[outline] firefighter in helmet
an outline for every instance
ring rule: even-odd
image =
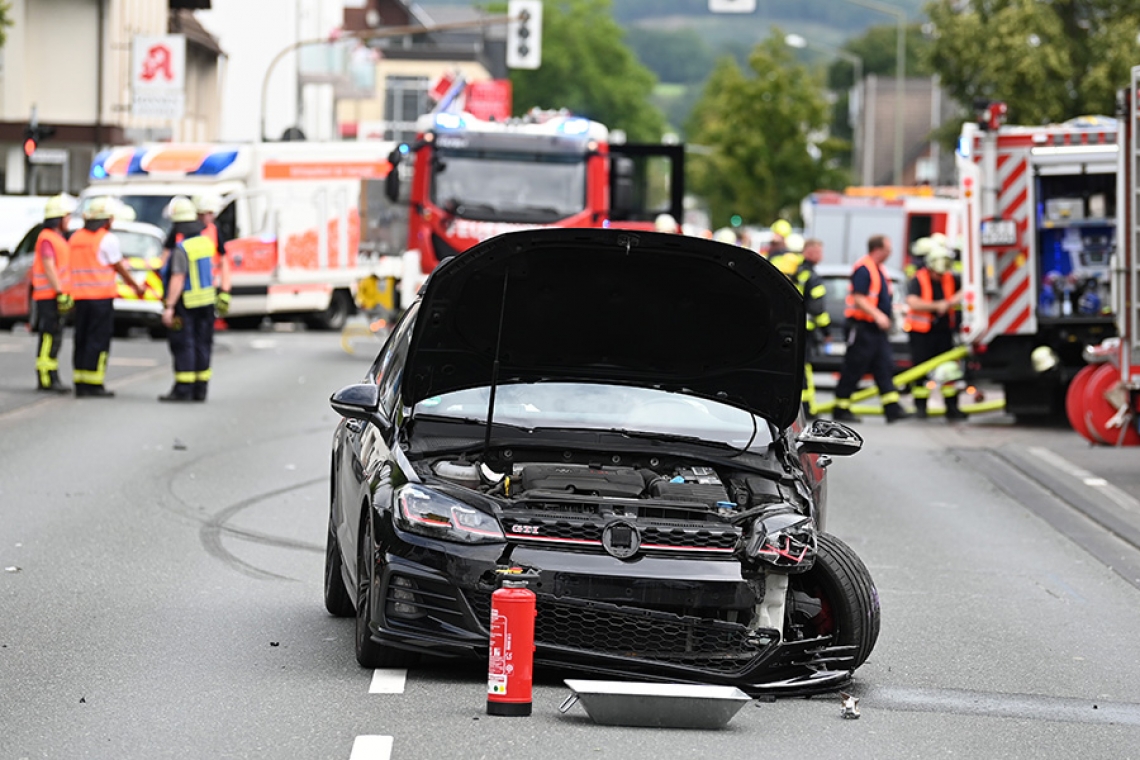
[[[793,230],[791,223],[785,219],[779,219],[771,225],[770,230],[772,237],[770,241],[765,256],[770,259],[781,254],[787,250],[786,240],[788,236],[792,234]]]
[[[206,401],[210,372],[215,316],[216,290],[212,263],[217,251],[212,239],[206,236],[194,202],[184,197],[176,197],[170,202],[169,213],[177,241],[163,270],[164,299],[163,324],[167,327],[169,345],[173,360],[175,380],[170,392],[158,397],[160,401],[173,402]]]
[[[908,333],[913,360],[916,365],[934,358],[952,349],[960,320],[961,289],[958,277],[951,271],[953,255],[949,248],[933,240],[924,257],[924,265],[917,269],[913,278],[909,281],[907,299],[908,313],[904,326]],[[947,419],[951,421],[965,419],[966,415],[960,409],[958,398],[963,375],[959,362],[944,362],[931,373],[929,384],[923,378],[914,384],[912,391],[918,418],[926,417],[929,398],[933,390],[939,389],[944,401]]]
[[[66,392],[70,390],[60,382],[58,358],[63,339],[63,315],[71,311],[74,305],[71,293],[70,247],[66,237],[66,219],[71,211],[71,206],[63,194],[49,198],[45,206],[43,225],[35,244],[32,268],[32,297],[35,305],[34,329],[40,334],[36,358],[37,390],[43,391]]]

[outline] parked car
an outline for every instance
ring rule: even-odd
[[[816,372],[837,372],[841,370],[846,347],[844,339],[845,310],[851,271],[851,265],[822,263],[815,268],[827,287],[826,308],[831,318],[831,323],[822,342],[809,342],[808,358]],[[893,324],[889,336],[896,367],[901,370],[911,366],[909,339],[902,327],[906,312],[906,276],[900,271],[888,268],[887,272],[892,282],[894,314]]]
[[[144,326],[156,333],[161,330],[162,290],[161,279],[155,271],[161,264],[164,235],[160,228],[147,223],[114,221],[112,229],[119,240],[123,254],[134,277],[146,285],[147,291],[141,300],[122,280],[118,281],[118,295],[114,303],[115,335],[124,336],[132,325]],[[7,265],[0,269],[0,325],[7,326],[19,321],[30,321],[34,306],[31,297],[31,271],[34,254],[34,246],[43,225],[37,224],[28,231],[13,251],[0,253],[7,261]]]
[[[396,326],[363,381],[333,393],[330,404],[342,417],[332,447],[324,601],[330,614],[356,617],[355,654],[362,667],[405,667],[419,654],[486,657],[493,593],[502,577],[526,577],[537,596],[535,661],[600,674],[685,682],[734,684],[753,693],[813,693],[841,686],[873,650],[880,626],[878,595],[865,565],[846,544],[826,531],[826,489],[819,454],[853,454],[863,442],[852,429],[823,419],[804,427],[799,401],[803,376],[804,302],[784,274],[748,249],[683,236],[600,229],[542,229],[493,237],[440,266]]]

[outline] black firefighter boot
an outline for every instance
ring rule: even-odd
[[[207,398],[208,382],[198,381],[193,384],[192,399],[197,402],[204,402]]]
[[[948,421],[961,421],[968,419],[968,414],[960,410],[959,399],[957,395],[945,397],[946,414],[945,415]]]
[[[158,400],[164,402],[189,402],[193,401],[193,383],[188,383],[176,382],[172,388],[167,394],[159,396]]]
[[[927,398],[920,398],[916,396],[914,399],[915,407],[915,416],[920,419],[924,419],[928,417],[927,408]]]
[[[887,423],[893,423],[913,418],[914,415],[902,408],[898,402],[889,403],[884,406],[884,414]]]

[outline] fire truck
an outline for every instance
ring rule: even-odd
[[[804,221],[805,236],[822,240],[828,262],[852,265],[865,254],[868,238],[875,234],[887,235],[903,253],[888,264],[913,273],[913,267],[909,266],[909,247],[916,240],[939,232],[952,241],[960,238],[961,205],[954,188],[875,186],[848,187],[844,192],[822,191],[810,194],[801,203],[801,215]]]
[[[1140,66],[1132,68],[1129,88],[1118,93],[1119,149],[1116,171],[1117,195],[1120,201],[1115,210],[1115,222],[1121,233],[1112,259],[1111,272],[1112,305],[1119,335],[1086,350],[1085,357],[1091,363],[1076,374],[1068,388],[1065,407],[1069,422],[1076,431],[1092,443],[1119,446],[1140,446],[1140,301],[1136,298],[1140,290],[1140,171]]]
[[[963,203],[962,289],[963,295],[962,336],[970,348],[969,367],[975,379],[1001,383],[1007,411],[1017,416],[1059,415],[1064,409],[1066,387],[1085,365],[1084,350],[1117,333],[1110,292],[1110,260],[1117,241],[1117,194],[1118,129],[1116,119],[1088,116],[1052,126],[1005,126],[1005,104],[994,102],[980,111],[977,121],[963,125],[956,156],[960,196]]]
[[[628,144],[602,124],[567,112],[534,110],[524,116],[500,121],[481,120],[468,113],[436,112],[419,117],[416,142],[399,146],[389,160],[401,170],[390,174],[386,192],[392,204],[407,202],[408,224],[406,264],[401,283],[401,300],[409,299],[421,282],[441,261],[458,254],[485,239],[506,232],[545,226],[653,228],[655,218],[665,212],[679,222],[683,215],[684,149],[680,144]]]
[[[385,263],[361,254],[362,212],[370,181],[381,187],[390,170],[388,158],[395,142],[293,142],[246,144],[190,144],[162,143],[112,148],[97,155],[90,170],[89,185],[82,194],[81,204],[96,196],[113,195],[132,208],[137,219],[169,230],[171,223],[163,213],[173,196],[216,195],[224,205],[215,222],[224,235],[232,274],[232,302],[228,319],[233,324],[258,322],[265,316],[302,316],[313,328],[340,329],[353,309],[355,284]]]

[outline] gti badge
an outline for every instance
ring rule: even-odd
[[[612,556],[619,559],[628,559],[637,554],[641,545],[640,535],[636,527],[628,523],[617,521],[608,524],[605,528],[602,535],[602,542],[605,549]]]

